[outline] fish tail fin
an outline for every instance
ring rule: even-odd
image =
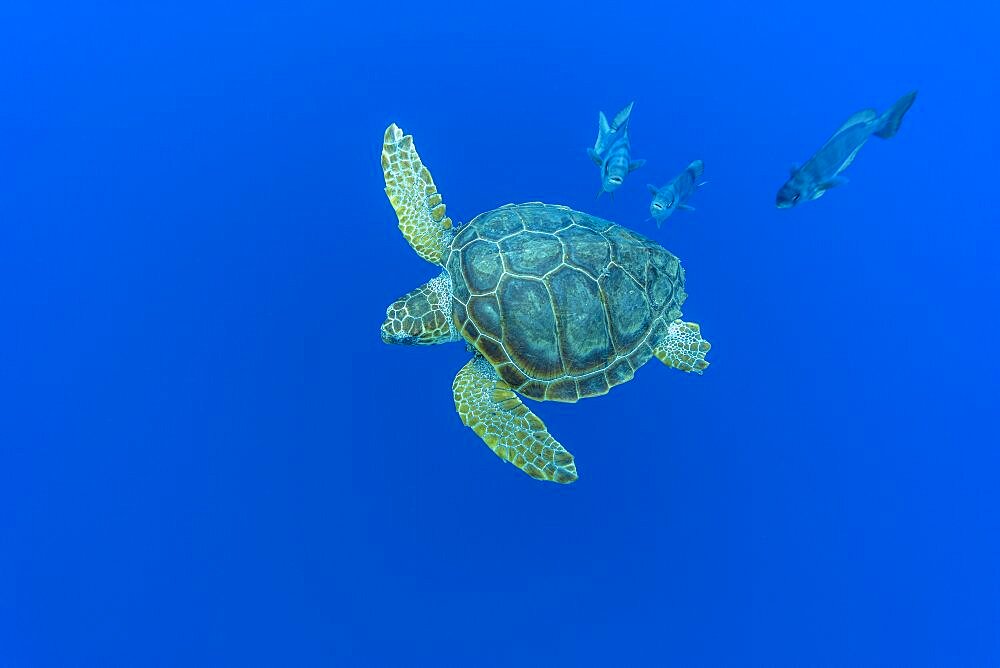
[[[912,91],[899,99],[890,109],[885,112],[879,120],[879,129],[872,134],[883,139],[887,139],[892,137],[897,133],[902,121],[903,117],[913,104],[917,95],[917,91]]]
[[[610,125],[610,131],[613,133],[617,131],[624,126],[627,126],[634,103],[634,101],[632,101],[617,114]]]

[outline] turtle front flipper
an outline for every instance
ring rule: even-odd
[[[668,328],[666,337],[653,351],[654,355],[665,364],[685,372],[694,372],[700,375],[710,364],[704,359],[712,344],[701,338],[700,327],[697,323],[690,323],[677,319]]]
[[[386,129],[381,159],[385,182],[385,191],[397,215],[400,228],[408,242],[421,257],[435,264],[441,264],[442,257],[451,240],[453,233],[451,219],[445,215],[445,206],[428,170],[422,163],[413,145],[412,136],[405,134],[393,123]]]
[[[500,380],[492,366],[482,357],[478,355],[465,365],[455,378],[453,389],[457,410],[464,424],[474,430],[499,457],[515,465],[534,478],[569,484],[578,478],[573,456],[549,434],[543,422],[526,407],[504,381]]]

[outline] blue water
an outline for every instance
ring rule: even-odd
[[[528,4],[451,8],[431,2],[339,8],[330,3],[156,3],[146,7],[9,4],[0,9],[0,660],[4,666],[993,665],[1000,663],[1000,505],[997,223],[997,9],[891,2],[764,3]],[[569,487],[537,482],[496,458],[455,415],[450,382],[469,356],[461,344],[424,348],[386,347],[378,334],[386,304],[437,273],[405,244],[384,194],[379,159],[382,132],[393,121],[412,134],[455,219],[464,221],[503,203],[538,200],[569,205],[646,233],[680,257],[688,273],[686,314],[713,344],[705,376],[686,375],[652,363],[604,398],[530,405],[575,456],[581,478]],[[869,141],[847,173],[851,183],[792,210],[776,210],[773,199],[791,164],[803,162],[851,113],[869,106],[882,110],[911,88],[921,92],[895,139]],[[598,109],[612,114],[633,98],[632,155],[649,160],[614,197],[595,199],[599,176],[583,150],[594,142]],[[696,157],[705,160],[707,185],[659,231],[648,218],[647,181],[662,185]]]

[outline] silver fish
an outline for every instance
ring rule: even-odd
[[[865,109],[851,116],[815,154],[802,167],[792,166],[790,177],[777,193],[776,204],[778,208],[791,208],[804,201],[818,199],[830,188],[848,183],[842,173],[854,160],[858,152],[871,136],[887,139],[895,135],[899,128],[903,117],[915,100],[917,93],[913,91],[900,98],[890,109],[880,116],[874,109]]]
[[[658,227],[677,209],[693,211],[695,209],[686,203],[689,197],[704,183],[700,181],[704,171],[704,164],[702,160],[695,160],[689,164],[685,170],[666,185],[660,188],[647,183],[647,188],[653,197],[650,207],[650,212]]]
[[[645,164],[645,160],[632,160],[630,154],[630,139],[628,131],[628,123],[634,102],[630,102],[609,124],[603,112],[599,112],[599,132],[593,148],[588,148],[587,152],[593,162],[601,168],[602,187],[597,196],[605,192],[612,193],[619,188],[628,174]]]

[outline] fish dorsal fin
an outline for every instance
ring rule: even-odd
[[[594,146],[594,150],[598,153],[602,153],[606,147],[605,145],[608,137],[611,133],[607,119],[603,112],[599,112],[598,126],[598,134]]]
[[[610,127],[606,116],[602,110],[599,114],[599,136],[605,136],[611,132],[611,128]]]
[[[847,119],[837,131],[839,133],[852,126],[859,124],[869,123],[878,118],[878,114],[876,110],[868,108],[857,112]]]
[[[658,194],[658,190],[655,186],[651,184],[647,184],[647,190],[648,190],[650,194],[654,195],[654,196]]]

